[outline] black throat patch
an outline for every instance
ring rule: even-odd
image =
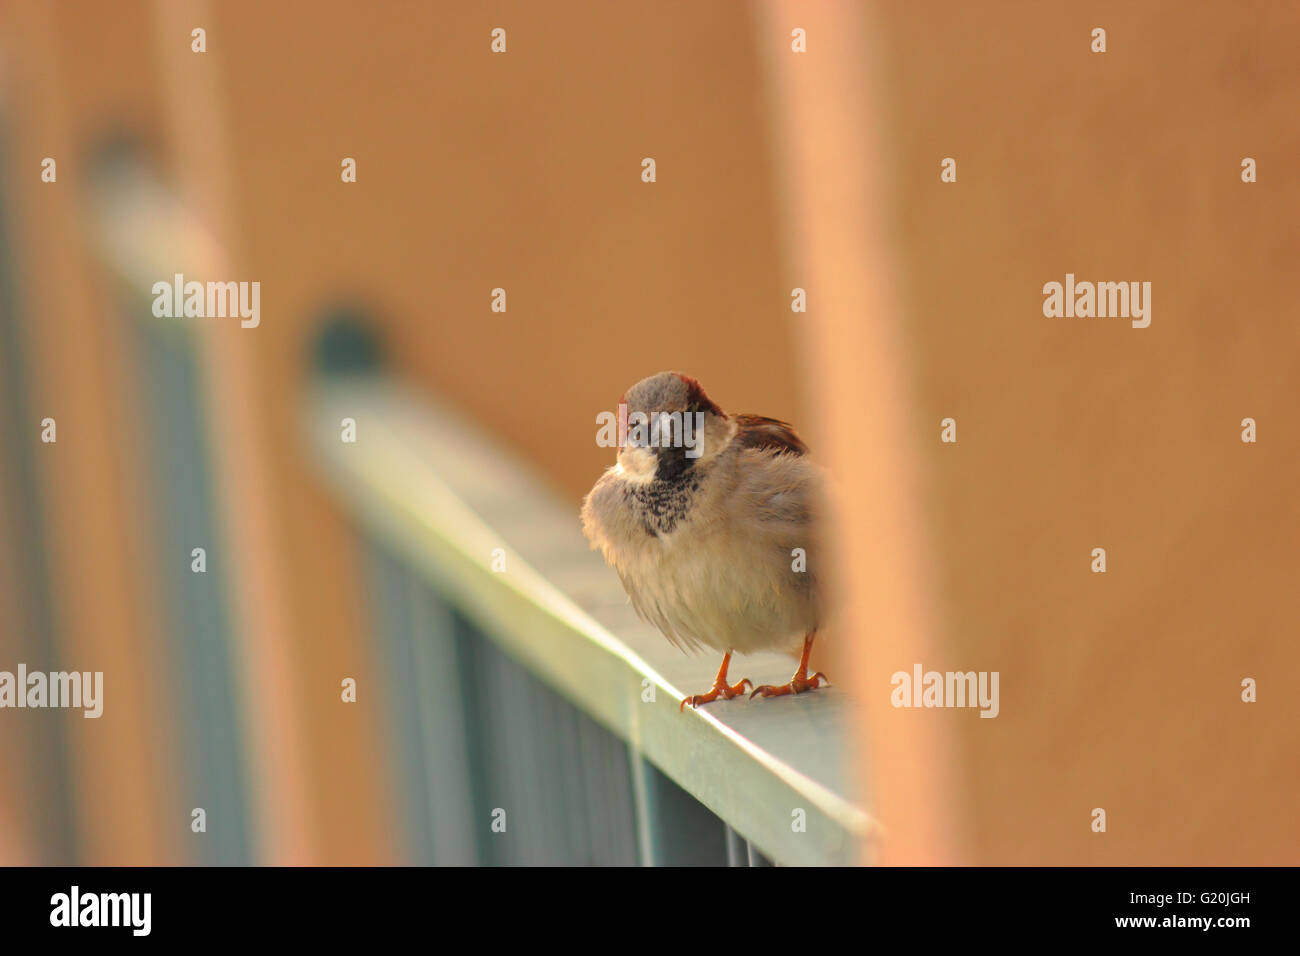
[[[657,472],[655,479],[646,484],[630,486],[629,491],[632,506],[646,533],[657,537],[671,532],[686,515],[694,498],[699,482],[699,476],[688,466],[670,478],[660,478]]]

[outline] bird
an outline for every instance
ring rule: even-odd
[[[708,396],[698,380],[682,372],[665,371],[640,380],[619,399],[618,456],[582,501],[581,520],[585,537],[617,573],[637,614],[684,652],[710,648],[724,655],[710,690],[683,697],[678,710],[749,693],[751,699],[803,693],[830,684],[823,672],[808,675],[809,657],[824,616],[824,585],[814,560],[819,554],[827,478],[791,425],[778,419],[748,414],[728,414]],[[728,674],[732,654],[777,651],[799,656],[798,668],[788,684],[755,686],[748,678],[732,684]]]

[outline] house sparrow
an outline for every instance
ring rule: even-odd
[[[822,471],[807,458],[807,448],[787,423],[760,416],[727,414],[707,396],[698,381],[679,372],[663,372],[637,382],[619,402],[619,456],[584,499],[581,515],[585,536],[618,573],[637,613],[684,651],[706,646],[725,654],[711,690],[684,698],[679,709],[742,694],[753,682],[727,683],[731,654],[773,650],[800,654],[798,669],[788,684],[754,687],[750,697],[795,694],[829,683],[822,673],[807,676],[810,651],[822,617],[822,594],[816,569],[807,569],[807,554],[817,554],[817,525],[822,503]]]

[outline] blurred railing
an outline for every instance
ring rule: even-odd
[[[204,402],[199,338],[192,321],[153,317],[152,284],[180,272],[207,276],[218,253],[215,242],[152,173],[132,142],[122,141],[98,150],[92,169],[90,240],[111,282],[110,318],[130,343],[128,383],[141,421],[145,445],[139,492],[147,505],[154,547],[148,555],[165,631],[174,638],[163,645],[170,657],[163,663],[179,690],[174,729],[183,759],[180,789],[187,806],[202,806],[207,824],[222,839],[193,842],[199,864],[244,866],[254,861],[254,825],[250,814],[241,694],[233,663],[230,567],[222,541],[215,483],[213,431]],[[202,573],[195,573],[196,549],[202,549]]]
[[[358,524],[368,558],[375,628],[389,672],[392,720],[399,740],[409,831],[422,836],[414,858],[431,863],[838,864],[869,860],[873,821],[853,798],[841,752],[847,725],[846,699],[836,690],[771,703],[736,702],[680,713],[681,694],[708,685],[716,662],[685,656],[633,616],[616,576],[586,547],[574,506],[557,502],[540,477],[434,401],[347,357],[367,349],[342,326],[326,337],[322,374],[309,408],[310,429],[322,468]],[[779,655],[744,658],[745,673],[759,683],[787,680],[792,663]],[[344,420],[355,422],[355,442],[344,441]]]
[[[0,433],[6,446],[0,454],[0,550],[0,568],[13,575],[12,590],[0,597],[12,602],[13,625],[6,634],[0,620],[0,644],[9,668],[9,652],[35,670],[72,670],[59,646],[44,495],[33,441],[20,440],[42,416],[33,404],[32,374],[27,364],[31,349],[23,334],[24,284],[16,258],[19,231],[10,209],[7,192],[0,189]],[[77,861],[71,771],[66,728],[57,721],[34,723],[22,755],[32,766],[27,774],[8,764],[5,772],[35,789],[28,825],[37,831],[29,843],[39,854],[32,862],[47,864]],[[0,116],[0,174],[7,183],[15,176],[7,123]]]

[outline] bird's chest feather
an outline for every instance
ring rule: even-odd
[[[686,475],[671,481],[656,480],[645,484],[629,485],[626,492],[627,503],[639,527],[649,536],[662,537],[676,531],[690,513],[698,495],[699,479],[693,475]]]

